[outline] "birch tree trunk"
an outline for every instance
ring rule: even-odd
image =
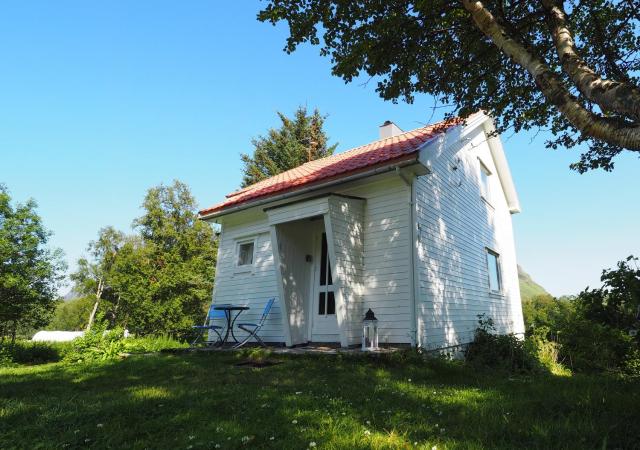
[[[566,14],[563,8],[553,0],[541,0],[547,14],[547,21],[562,68],[581,93],[589,100],[599,105],[603,111],[610,111],[629,116],[635,120],[640,118],[640,88],[629,82],[603,79],[579,56],[572,33],[569,28]]]
[[[484,7],[483,2],[471,0],[461,0],[464,7],[471,15],[478,29],[490,39],[499,49],[531,74],[539,88],[549,102],[554,105],[575,128],[579,130],[583,135],[634,151],[640,151],[640,128],[634,124],[615,118],[604,117],[594,113],[583,106],[576,97],[571,94],[558,74],[552,70],[545,62],[532,53],[520,43],[502,26],[498,22],[488,9]]]
[[[104,285],[103,284],[103,279],[99,279],[98,286],[96,290],[95,301],[91,312],[89,318],[87,326],[85,331],[90,331],[91,328],[95,319],[95,315],[96,315],[99,304],[103,290]]]

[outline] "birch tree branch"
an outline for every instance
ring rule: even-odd
[[[561,65],[564,70],[581,93],[589,100],[600,106],[603,111],[610,111],[636,120],[640,118],[640,89],[632,83],[628,82],[602,79],[579,55],[576,48],[573,36],[568,26],[566,12],[555,0],[541,0],[543,6],[547,13],[547,21]]]
[[[603,117],[588,110],[568,91],[559,75],[549,68],[547,64],[529,51],[506,31],[496,20],[490,11],[486,9],[481,1],[467,0],[461,0],[464,7],[470,14],[476,25],[495,45],[515,62],[529,72],[546,99],[558,109],[572,125],[585,135],[618,146],[635,151],[640,151],[640,128],[633,124],[614,118]]]

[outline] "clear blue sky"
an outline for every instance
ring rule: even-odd
[[[276,111],[290,113],[301,103],[330,114],[325,127],[340,151],[377,139],[378,125],[388,118],[404,129],[414,128],[430,119],[432,99],[422,96],[413,105],[385,103],[374,92],[375,84],[345,84],[330,74],[329,61],[319,56],[317,48],[306,47],[290,56],[281,51],[287,31],[254,20],[261,3],[197,1],[177,2],[153,1],[68,2],[6,1],[0,9],[0,177],[18,201],[35,198],[47,226],[55,233],[52,243],[64,250],[71,266],[100,228],[109,224],[128,231],[131,221],[141,213],[139,207],[147,187],[179,179],[189,184],[201,207],[214,203],[240,185],[240,152],[251,151],[250,139],[277,125]],[[543,135],[522,134],[503,138],[523,208],[514,220],[519,263],[553,294],[575,293],[588,284],[597,285],[601,269],[632,253],[640,255],[639,159],[629,156],[620,158],[614,174],[600,172],[578,175],[567,168],[578,156],[577,151],[546,151]]]

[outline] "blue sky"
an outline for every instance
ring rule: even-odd
[[[241,178],[239,153],[251,150],[250,139],[277,125],[276,110],[291,114],[300,103],[329,114],[325,127],[340,151],[377,139],[378,125],[388,118],[407,130],[429,121],[433,100],[422,95],[412,105],[384,102],[374,93],[375,84],[345,83],[331,75],[329,61],[319,56],[317,48],[304,47],[291,56],[282,52],[286,30],[255,21],[261,3],[196,1],[25,2],[6,1],[0,9],[0,178],[19,202],[34,197],[47,226],[55,233],[51,243],[63,249],[71,266],[100,228],[110,224],[127,231],[139,211],[146,188],[178,178],[189,185],[201,206],[211,205],[238,186]],[[502,137],[524,211],[513,217],[519,263],[553,294],[575,293],[587,285],[598,285],[600,270],[633,253],[640,256],[638,193],[640,161],[630,155],[620,158],[613,174],[601,172],[578,175],[567,168],[579,156],[575,150],[551,151],[544,148],[544,135],[522,134]]]

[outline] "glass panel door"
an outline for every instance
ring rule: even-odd
[[[312,340],[319,342],[334,342],[339,340],[337,323],[335,293],[332,275],[332,266],[328,250],[328,246],[326,233],[321,234],[319,253],[317,263],[316,280],[314,304],[314,309],[312,329]]]
[[[331,315],[335,315],[335,295],[333,289],[332,271],[330,259],[328,253],[328,248],[327,244],[326,233],[322,233],[320,268],[320,288],[318,294],[318,315],[322,316]]]

